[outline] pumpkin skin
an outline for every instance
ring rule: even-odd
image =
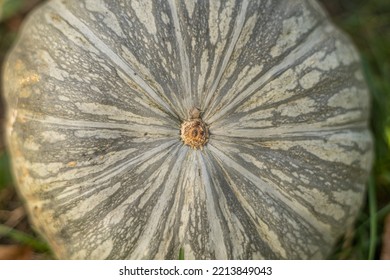
[[[328,255],[334,243],[353,222],[361,206],[372,159],[372,140],[367,125],[369,114],[369,95],[361,73],[358,55],[348,38],[334,27],[318,4],[312,1],[189,1],[53,0],[40,7],[27,20],[16,44],[7,59],[4,70],[4,89],[7,106],[7,136],[14,171],[20,193],[25,199],[32,223],[48,241],[60,259],[175,259],[182,247],[187,259],[321,259]],[[180,124],[189,119],[192,108],[199,108],[202,119],[209,129],[209,139],[202,149],[192,149],[180,139]]]

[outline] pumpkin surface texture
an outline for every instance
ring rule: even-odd
[[[361,72],[358,54],[347,37],[334,27],[318,4],[310,0],[275,1],[249,0],[207,1],[53,0],[46,3],[31,14],[5,64],[3,81],[7,110],[7,136],[14,171],[20,193],[26,202],[32,224],[49,242],[59,259],[175,259],[183,247],[186,259],[317,259],[327,257],[336,241],[354,221],[361,206],[372,159],[372,138],[367,126],[369,114],[369,95]]]

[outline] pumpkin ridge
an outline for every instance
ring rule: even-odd
[[[62,128],[67,129],[94,129],[92,128],[101,129],[108,129],[114,131],[118,131],[139,132],[133,136],[140,136],[140,133],[144,134],[145,133],[152,136],[164,136],[173,137],[177,135],[177,127],[170,127],[162,125],[141,125],[133,123],[126,123],[128,124],[109,122],[111,123],[103,122],[96,122],[92,121],[71,119],[63,118],[59,118],[52,116],[46,116],[46,117],[38,115],[36,113],[27,111],[23,109],[19,111],[17,116],[22,119],[39,122],[45,124],[55,125]]]
[[[96,183],[99,183],[99,179],[103,179],[103,182],[108,180],[107,179],[106,175],[110,175],[108,176],[113,177],[116,175],[121,173],[125,170],[138,164],[142,162],[150,159],[153,157],[157,156],[158,153],[163,153],[164,151],[167,155],[173,149],[178,146],[176,140],[172,140],[164,144],[161,144],[157,147],[144,153],[140,153],[139,155],[135,156],[134,156],[129,160],[122,163],[116,166],[112,169],[104,171],[105,174],[102,174],[98,176],[94,176],[92,180]]]
[[[328,173],[327,170],[333,170],[327,175],[330,177],[321,177],[321,184],[325,184],[328,189],[335,187],[343,190],[350,189],[356,191],[361,189],[361,184],[358,184],[362,176],[367,176],[366,170],[370,164],[372,159],[369,153],[371,136],[367,133],[358,141],[353,140],[356,134],[358,135],[362,133],[361,131],[343,131],[337,134],[329,134],[318,136],[299,138],[283,139],[270,139],[261,141],[233,142],[228,142],[217,139],[213,140],[218,147],[226,147],[231,155],[234,156],[236,161],[240,161],[238,157],[244,160],[247,167],[256,165],[257,168],[265,168],[269,162],[281,163],[285,162],[292,166],[300,166],[302,170],[301,174],[303,178],[309,178],[310,174],[303,175],[308,171],[311,173]],[[357,185],[349,183],[342,187],[343,182],[351,181],[344,177],[341,169],[345,169],[348,174],[356,174],[353,178]],[[300,170],[290,170],[290,177],[293,178],[299,173],[291,174]],[[252,160],[245,159],[246,155],[251,156]],[[238,148],[242,148],[240,154],[236,153]],[[331,182],[331,179],[336,179],[340,182]],[[327,162],[334,163],[328,167]],[[345,144],[337,144],[343,140]],[[335,166],[339,169],[338,175]],[[256,153],[250,153],[250,151],[256,151]],[[320,182],[314,181],[317,185]],[[280,166],[280,170],[285,169]],[[317,168],[321,165],[322,169]],[[314,147],[321,147],[317,149]],[[305,183],[309,185],[309,182]]]
[[[267,183],[260,178],[250,172],[234,161],[224,153],[215,147],[210,143],[209,146],[210,151],[223,161],[227,165],[234,169],[256,185],[259,190],[265,193],[286,204],[289,208],[293,209],[300,215],[302,219],[315,228],[320,232],[325,234],[328,230],[328,226],[319,221],[305,208],[299,207],[287,199],[285,194],[279,190],[275,190],[270,187]]]
[[[252,82],[252,80],[248,82],[241,92],[236,92],[231,90],[231,96],[227,95],[223,96],[221,100],[217,100],[210,106],[217,107],[213,110],[214,114],[205,115],[205,119],[210,124],[217,123],[222,120],[236,108],[255,93],[262,89],[268,83],[291,68],[291,61],[301,60],[306,57],[316,47],[321,46],[322,41],[328,39],[322,34],[322,30],[318,30],[327,22],[323,21],[316,24],[302,39],[301,45],[306,45],[306,49],[302,48],[300,44],[296,45],[293,49],[289,50],[287,56],[281,55],[283,59],[269,69],[265,73],[261,73],[256,81]]]
[[[165,226],[161,224],[164,219],[160,219],[158,223],[151,225],[144,224],[143,221],[149,219],[152,215],[153,209],[157,209],[160,202],[154,203],[156,196],[161,200],[160,191],[170,189],[176,193],[176,184],[171,184],[167,187],[162,183],[169,174],[166,169],[166,164],[161,164],[161,161],[170,165],[175,166],[176,159],[175,154],[184,149],[180,146],[176,145],[169,150],[162,150],[166,154],[158,160],[158,164],[154,165],[157,169],[153,170],[151,174],[146,181],[141,180],[147,175],[148,170],[144,168],[140,171],[140,166],[154,162],[153,157],[149,157],[146,161],[141,159],[137,162],[134,162],[130,172],[131,176],[126,179],[125,184],[120,185],[116,192],[105,199],[94,207],[86,212],[77,211],[81,206],[75,208],[70,205],[69,212],[62,212],[62,216],[74,217],[68,224],[72,226],[67,230],[69,235],[74,235],[78,232],[82,232],[84,238],[80,240],[74,240],[74,246],[91,246],[90,251],[98,250],[99,244],[88,244],[88,240],[94,233],[94,231],[101,227],[107,227],[107,240],[111,240],[112,248],[110,252],[111,258],[118,258],[118,256],[127,257],[133,254],[139,244],[131,240],[137,236],[145,236],[147,233],[152,239],[161,238],[146,230],[147,226],[151,227],[155,226],[157,230]],[[138,258],[144,259],[155,258],[156,246],[150,246],[150,252],[142,256],[142,251]],[[132,217],[132,223],[128,225],[128,218],[124,212],[131,213],[138,213],[137,217]],[[95,221],[92,228],[88,223],[84,223],[85,219]],[[131,183],[142,184],[142,189],[131,186]],[[123,246],[123,239],[129,242],[133,246]],[[73,257],[80,258],[86,258],[79,256],[79,252],[73,252]],[[170,205],[172,199],[166,200],[166,205]],[[171,172],[170,174],[177,173],[175,176],[179,178],[178,172]],[[156,240],[150,244],[159,244]],[[118,174],[116,180],[120,179],[121,175]],[[99,186],[102,182],[96,182]],[[82,214],[77,219],[76,216]],[[93,258],[91,255],[87,258]],[[155,219],[159,220],[156,215]],[[145,164],[140,163],[144,161]]]
[[[179,116],[178,112],[175,111],[175,107],[167,103],[163,100],[170,100],[163,96],[159,96],[160,93],[155,92],[153,88],[144,80],[138,75],[134,69],[118,55],[104,42],[86,25],[73,15],[61,1],[57,1],[56,5],[51,2],[47,3],[51,5],[51,9],[55,11],[65,20],[72,26],[92,42],[95,44],[96,48],[106,55],[107,59],[109,59],[116,65],[133,81],[140,86],[140,87],[157,106],[165,113],[172,116]]]
[[[243,114],[245,111],[245,115],[258,114],[263,111],[265,111],[276,108],[280,106],[292,104],[298,102],[307,98],[313,97],[313,95],[326,95],[321,91],[321,87],[332,81],[326,80],[324,81],[320,81],[316,86],[320,88],[314,91],[313,89],[303,90],[300,92],[294,93],[283,98],[276,100],[264,100],[259,102],[260,104],[256,108],[252,108],[247,105],[251,103],[251,99],[256,100],[256,98],[259,99],[263,88],[260,88],[258,92],[254,93],[254,95],[248,97],[240,103],[237,107],[238,108],[237,113]],[[277,79],[281,79],[285,73],[285,72],[275,77]],[[273,90],[271,89],[262,93],[266,94],[270,94]],[[289,93],[295,90],[290,90]],[[327,107],[322,110],[327,110]],[[350,79],[352,77],[346,77]]]
[[[233,162],[244,164],[248,170],[257,170],[256,176],[263,178],[267,178],[267,182],[272,182],[271,186],[276,189],[284,189],[288,196],[298,201],[316,215],[317,219],[322,220],[328,224],[339,225],[333,229],[338,234],[344,225],[346,218],[355,215],[361,203],[358,199],[352,198],[364,189],[364,184],[360,183],[367,175],[366,170],[370,163],[364,163],[359,165],[342,162],[338,160],[326,159],[320,158],[310,150],[304,151],[305,144],[292,146],[289,150],[281,149],[278,150],[276,145],[264,142],[264,145],[252,143],[248,143],[244,146],[241,144],[230,144],[228,150]],[[339,203],[340,197],[348,196],[351,201],[358,201],[360,202],[351,204],[346,202],[341,209]],[[348,158],[350,151],[349,147],[345,147],[344,151],[334,152],[342,158]],[[313,200],[320,195],[323,198],[319,201],[325,201],[325,204],[313,204]],[[313,174],[320,174],[324,173],[315,180],[308,180]],[[366,158],[369,150],[362,150],[360,153]],[[359,158],[359,155],[352,155],[353,158]],[[218,147],[225,147],[225,145],[218,144]],[[332,166],[326,163],[333,161]],[[345,178],[354,174],[351,179]],[[294,186],[298,186],[300,188],[295,188],[289,189]],[[282,171],[284,178],[279,175]],[[318,146],[323,146],[319,141]],[[227,160],[221,161],[226,164]],[[297,194],[302,192],[302,196]],[[254,154],[252,151],[258,151]],[[367,140],[371,140],[368,136]]]
[[[182,28],[181,30],[179,15],[175,5],[174,0],[169,0],[169,5],[171,10],[171,14],[173,19],[173,27],[174,25],[177,47],[179,51],[181,64],[181,81],[183,85],[183,89],[184,91],[182,97],[184,106],[187,108],[192,108],[190,107],[195,105],[190,103],[195,102],[193,101],[191,85],[191,75],[190,71],[189,58],[186,49],[186,45],[184,44],[184,40],[182,34]]]
[[[266,138],[276,139],[286,137],[292,137],[316,135],[323,133],[328,133],[344,131],[351,129],[365,130],[368,123],[354,122],[340,125],[325,127],[318,123],[314,123],[309,125],[305,124],[293,126],[283,126],[271,128],[269,127],[260,128],[252,127],[241,127],[241,122],[234,125],[225,124],[227,125],[212,128],[213,137],[221,140],[222,137],[228,137],[224,140],[229,143],[229,139],[234,140],[245,141],[245,139],[250,139],[250,141],[258,140],[260,141],[268,139]]]
[[[142,240],[136,243],[135,247],[132,253],[132,257],[139,259],[144,259],[145,255],[147,256],[147,253],[149,249],[149,245],[154,243],[152,241],[154,233],[159,229],[156,225],[160,224],[164,220],[166,220],[166,218],[159,220],[165,211],[165,209],[169,208],[168,202],[170,202],[171,194],[175,192],[177,188],[176,182],[180,179],[180,167],[185,159],[188,150],[182,146],[178,150],[178,155],[172,168],[172,172],[166,176],[168,176],[164,184],[163,193],[161,194],[157,203],[153,208],[149,216],[150,218],[147,223],[144,227]]]
[[[238,40],[243,29],[246,18],[245,18],[248,6],[248,1],[244,0],[241,4],[239,14],[236,19],[235,26],[232,37],[233,38],[228,47],[227,53],[225,55],[222,59],[222,64],[218,73],[213,82],[211,88],[205,93],[206,97],[202,98],[201,104],[202,104],[201,108],[206,108],[204,115],[206,116],[211,112],[213,108],[213,104],[212,100],[215,93],[223,75],[227,71],[227,66],[230,60],[236,46]]]
[[[205,156],[202,154],[200,154],[201,168],[202,178],[202,182],[204,186],[206,198],[206,205],[208,221],[215,221],[210,227],[209,232],[211,244],[209,250],[214,252],[215,256],[215,259],[225,259],[227,256],[227,247],[225,243],[225,239],[223,238],[224,234],[221,223],[223,222],[218,216],[216,204],[218,198],[216,196],[213,192],[214,187],[212,186],[211,179],[212,178],[210,172],[206,167]]]
[[[133,149],[129,149],[129,154],[122,158],[120,158],[120,164],[116,166],[114,161],[104,168],[100,170],[99,169],[92,173],[86,173],[84,169],[95,167],[94,162],[89,166],[82,167],[76,166],[67,172],[62,170],[59,174],[54,174],[46,179],[42,180],[41,184],[52,184],[51,189],[47,191],[45,196],[49,199],[55,196],[58,201],[71,198],[74,195],[84,186],[90,184],[94,185],[99,184],[104,184],[120,174],[122,174],[127,170],[132,170],[133,168],[141,163],[157,157],[157,155],[162,153],[166,154],[173,153],[174,149],[180,146],[176,139],[165,144],[161,144],[153,149],[151,149],[144,153],[141,153],[137,150]],[[72,177],[71,184],[61,184],[62,182],[66,182],[66,177]],[[134,155],[135,151],[138,151],[138,155]],[[124,149],[118,153],[123,153]],[[126,160],[126,156],[131,158]],[[105,155],[108,157],[111,155]]]
[[[172,218],[171,214],[178,212],[173,212],[180,199],[181,193],[179,187],[179,183],[182,178],[182,168],[175,168],[176,165],[184,166],[187,159],[188,151],[182,145],[175,145],[175,150],[166,153],[163,164],[158,164],[156,170],[151,174],[156,174],[156,177],[149,176],[148,180],[152,181],[151,184],[144,184],[145,191],[138,198],[141,202],[134,206],[147,215],[147,221],[152,216],[158,205],[162,200],[161,195],[161,191],[165,191],[166,187],[171,187],[171,191],[168,199],[166,199],[167,204],[157,224],[150,224],[149,227],[156,227],[156,232],[149,237],[154,239],[149,245],[150,249],[148,254],[141,258],[149,259],[153,258],[162,259],[166,256],[166,249],[171,245],[171,241],[175,242],[174,234],[177,229],[176,220]],[[165,183],[174,172],[177,179],[173,183],[168,186]],[[148,233],[147,228],[148,224],[146,223],[141,226],[139,233],[142,237],[145,233]],[[127,259],[133,254],[139,244],[135,241],[132,250],[127,252]],[[158,244],[162,244],[167,242],[167,248]],[[166,170],[166,165],[171,166],[170,170]],[[142,244],[139,251],[142,255]],[[154,195],[159,199],[153,200]],[[170,259],[174,259],[174,256],[169,256]],[[178,163],[178,158],[183,160]],[[154,158],[150,158],[151,163]],[[149,165],[146,161],[144,165]],[[119,247],[121,241],[118,241]],[[165,233],[169,230],[169,234]]]
[[[184,247],[190,258],[201,259],[208,258],[209,249],[198,240],[208,238],[205,236],[203,227],[208,226],[207,222],[204,218],[204,210],[201,205],[204,192],[204,187],[201,181],[202,177],[200,171],[202,163],[199,153],[192,150],[185,146],[183,146],[186,152],[186,157],[181,167],[180,176],[179,180],[176,185],[176,195],[172,206],[168,214],[169,219],[163,235],[168,237],[161,243],[159,251],[163,254],[165,259],[176,259],[178,250]],[[203,254],[196,253],[191,256],[194,252],[204,251]],[[202,209],[197,211],[194,209]],[[203,247],[202,251],[199,247]]]
[[[305,248],[309,244],[329,244],[325,237],[326,232],[322,231],[304,220],[296,210],[281,202],[276,199],[271,205],[259,206],[263,200],[253,194],[253,191],[259,190],[259,186],[254,183],[250,186],[246,184],[247,189],[239,189],[237,180],[240,178],[235,174],[236,182],[232,178],[234,172],[241,173],[236,170],[226,170],[230,179],[230,188],[235,189],[235,197],[241,196],[241,205],[245,206],[245,215],[249,217],[257,217],[257,219],[249,219],[256,229],[256,233],[249,233],[255,236],[261,236],[260,240],[255,239],[251,241],[261,248],[256,248],[254,252],[265,252],[265,247],[269,247],[268,243],[272,244],[273,252],[265,254],[275,255],[268,258],[279,259],[291,259],[300,258],[304,255],[321,255],[319,248],[313,245],[309,250]],[[218,160],[216,161],[222,170],[228,167],[225,160],[217,156]],[[310,236],[310,239],[302,239],[299,234],[295,235],[295,231],[299,225],[299,231],[306,231],[305,235]],[[260,254],[255,256],[245,256],[246,259],[261,258]],[[270,206],[275,207],[276,204],[278,209],[270,210]],[[291,245],[296,249],[289,249]],[[264,192],[261,196],[267,196]],[[295,243],[291,244],[295,237]],[[248,249],[247,253],[252,249]],[[260,216],[258,213],[262,213]],[[286,235],[289,235],[286,239]],[[238,258],[236,255],[234,258]]]
[[[221,212],[227,225],[229,234],[226,238],[229,240],[242,240],[242,244],[230,244],[234,248],[230,249],[235,252],[232,256],[236,259],[251,259],[255,256],[249,254],[253,250],[253,254],[258,253],[255,258],[258,259],[264,258],[264,255],[274,256],[270,258],[273,259],[278,258],[276,252],[279,251],[281,257],[287,258],[282,248],[276,248],[277,244],[273,243],[267,238],[269,235],[265,226],[265,221],[260,221],[264,226],[260,226],[259,221],[256,222],[256,215],[255,210],[245,198],[243,197],[239,188],[232,179],[229,173],[224,167],[220,159],[214,155],[210,155],[215,161],[208,160],[209,168],[216,174],[220,173],[216,169],[222,171],[226,178],[225,180],[226,184],[220,184],[217,182],[213,181],[215,191],[218,195],[218,200],[224,200],[218,204]],[[227,212],[232,216],[236,216],[238,220],[234,223],[230,222],[231,218],[222,213]],[[225,193],[227,188],[232,194],[234,201]],[[245,251],[237,252],[238,248],[250,247]],[[236,208],[230,209],[231,204],[241,208],[239,212]],[[256,234],[253,234],[253,227],[255,227]],[[262,238],[254,238],[254,236],[262,236]],[[226,208],[223,212],[221,208],[223,206]],[[261,218],[257,218],[257,220],[262,220]],[[244,213],[244,217],[243,217],[241,212]],[[235,237],[231,235],[235,233]],[[252,249],[254,245],[256,249]],[[241,238],[237,236],[242,235]]]

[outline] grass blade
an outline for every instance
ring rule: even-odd
[[[0,236],[8,237],[9,238],[20,243],[21,244],[27,245],[39,252],[46,252],[50,251],[50,250],[49,246],[45,243],[32,236],[20,231],[14,229],[7,226],[3,225],[0,224]]]
[[[375,249],[377,241],[377,206],[376,199],[375,184],[374,179],[371,175],[370,181],[369,179],[368,194],[369,211],[370,215],[370,239],[369,246],[368,259],[370,260],[374,259],[375,255]]]
[[[185,259],[184,256],[184,248],[180,248],[179,253],[179,258],[177,259],[181,260],[184,260]]]

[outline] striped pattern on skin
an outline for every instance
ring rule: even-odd
[[[19,189],[26,202],[34,226],[49,242],[60,259],[176,259],[181,246],[189,259],[315,259],[327,257],[335,241],[353,222],[361,205],[372,159],[372,139],[367,127],[369,112],[369,95],[361,73],[358,55],[348,39],[330,23],[320,7],[314,1],[248,1],[195,1],[53,0],[42,6],[28,18],[18,41],[7,61],[4,73],[5,95],[8,106],[7,137]],[[202,118],[209,127],[210,138],[203,150],[192,150],[180,141],[180,126],[194,106],[202,110]]]

